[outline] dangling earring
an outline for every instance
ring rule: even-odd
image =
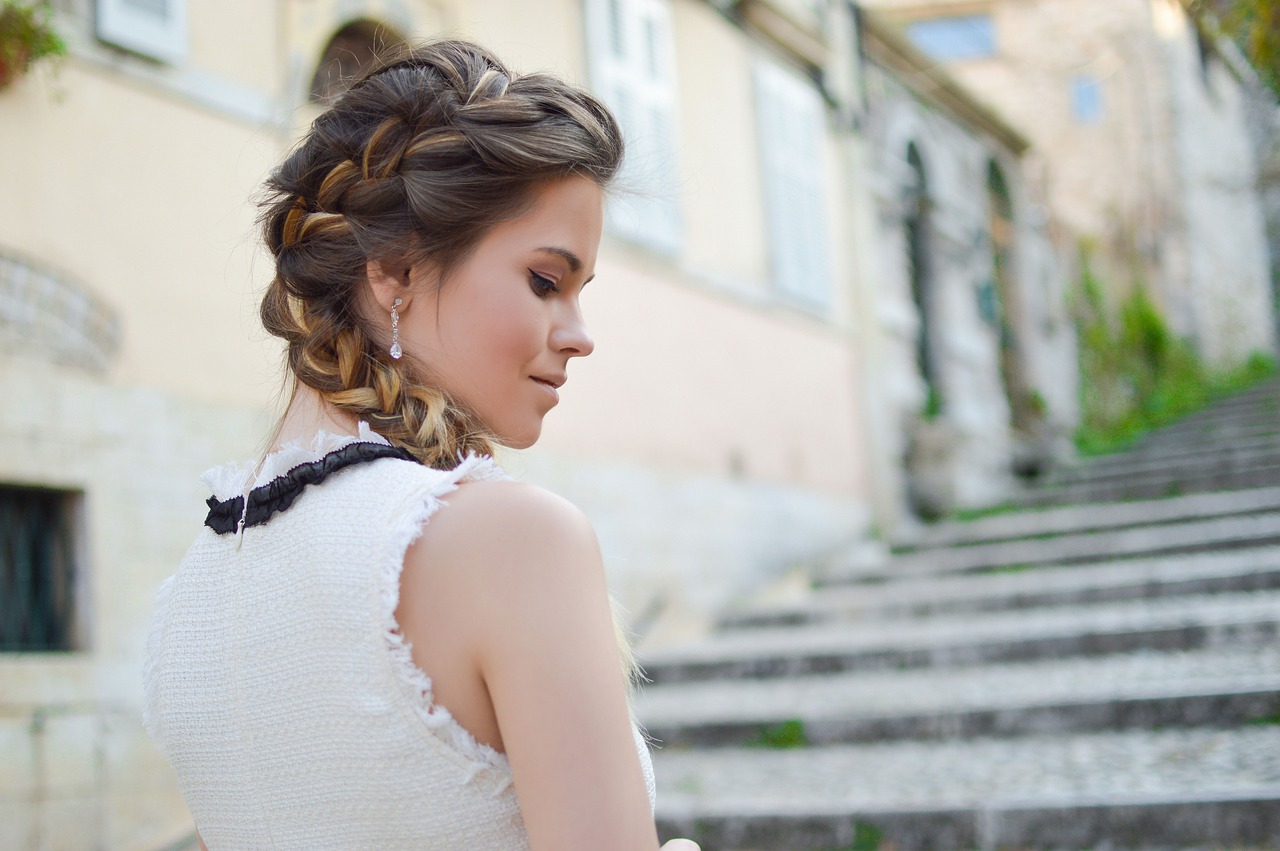
[[[396,298],[391,309],[392,331],[392,342],[388,352],[393,359],[400,359],[402,355],[402,348],[399,341],[399,336],[398,325],[399,317],[397,308],[403,303],[402,298]]]

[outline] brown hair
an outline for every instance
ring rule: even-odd
[[[578,174],[606,187],[619,169],[623,146],[618,125],[603,104],[590,94],[544,74],[514,76],[487,49],[463,40],[444,40],[424,45],[372,68],[314,123],[304,139],[267,182],[262,225],[277,271],[261,303],[261,318],[268,332],[287,341],[287,364],[296,381],[315,389],[328,403],[368,421],[373,429],[433,467],[452,468],[464,452],[491,453],[494,440],[474,415],[431,384],[409,356],[398,362],[385,353],[386,328],[373,327],[361,316],[358,297],[369,259],[398,270],[428,261],[441,284],[494,225],[522,214],[541,185]]]

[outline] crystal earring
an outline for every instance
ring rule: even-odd
[[[398,328],[399,316],[397,308],[403,303],[402,298],[396,298],[391,309],[392,331],[392,342],[388,352],[393,359],[400,359],[403,352],[399,340],[399,333]]]

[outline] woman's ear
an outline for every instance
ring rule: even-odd
[[[377,260],[369,260],[366,264],[366,277],[372,297],[379,307],[385,312],[389,313],[397,299],[402,299],[398,309],[402,312],[407,308],[411,298],[410,278],[411,269],[390,269]]]

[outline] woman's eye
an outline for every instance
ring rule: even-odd
[[[536,294],[540,297],[544,297],[552,293],[559,292],[559,288],[554,281],[544,276],[537,273],[531,269],[529,270],[531,286]]]

